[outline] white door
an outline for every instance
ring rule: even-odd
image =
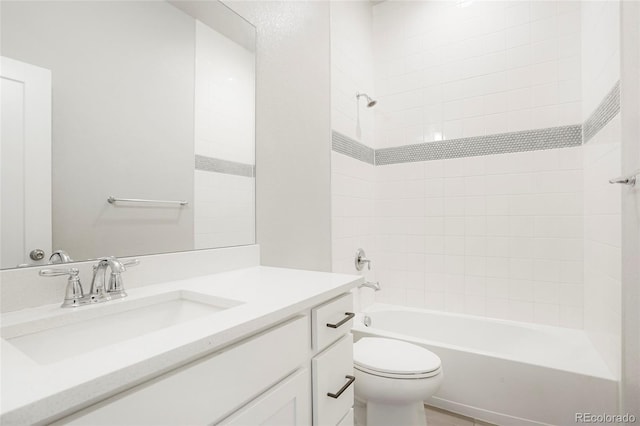
[[[8,58],[0,57],[0,117],[0,268],[16,267],[21,264],[32,264],[45,263],[51,252],[52,239],[51,220],[51,71]],[[30,252],[38,249],[44,251],[44,258],[39,261],[30,258]]]

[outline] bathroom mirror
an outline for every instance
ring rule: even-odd
[[[1,268],[45,264],[55,250],[65,250],[74,261],[110,255],[127,256],[251,244],[255,243],[255,27],[218,1],[116,1],[94,2],[70,1],[4,1],[0,3],[1,52],[2,59],[0,180]]]

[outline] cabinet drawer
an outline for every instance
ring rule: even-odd
[[[312,359],[313,393],[313,414],[315,426],[336,425],[353,406],[354,396],[353,369],[353,338],[351,334],[347,334],[329,348]]]
[[[349,410],[349,411],[345,416],[337,425],[338,426],[354,426],[354,410],[353,408]]]
[[[244,407],[222,422],[220,426],[254,426],[267,425],[290,426],[308,426],[311,422],[310,377],[308,368],[304,368],[286,379]]]
[[[317,351],[321,350],[341,337],[350,331],[353,325],[352,312],[353,314],[353,295],[349,292],[331,301],[312,309],[312,331],[313,349]]]
[[[308,316],[297,318],[248,340],[229,347],[101,402],[63,419],[55,424],[102,425],[205,425],[219,421],[284,378],[303,364],[308,354]]]

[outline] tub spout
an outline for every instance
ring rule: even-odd
[[[381,286],[380,286],[379,282],[369,282],[367,281],[360,285],[359,288],[365,287],[373,289],[375,291],[377,291],[381,290]]]

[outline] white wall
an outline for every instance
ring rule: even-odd
[[[53,136],[53,249],[64,248],[76,259],[93,258],[110,254],[119,256],[193,249],[193,208],[138,208],[116,207],[105,202],[108,196],[137,198],[193,200],[193,126],[194,20],[165,2],[2,2],[2,55],[52,70],[53,104],[52,130]]]
[[[257,27],[256,162],[257,190],[257,241],[261,247],[261,262],[266,265],[329,271],[331,267],[331,161],[330,46],[329,8],[328,2],[255,2],[229,1],[225,3]]]
[[[584,145],[584,224],[585,240],[584,244],[585,310],[584,328],[613,373],[618,376],[620,372],[621,316],[621,187],[607,183],[609,179],[621,174],[620,121],[619,115]],[[620,2],[584,2],[582,6],[583,29],[582,33],[583,106],[583,119],[587,119],[620,77]]]
[[[375,89],[380,101],[376,109],[375,144],[378,148],[447,139],[580,123],[580,2],[566,1],[458,2],[394,2],[386,1],[374,6],[373,32],[374,36]]]
[[[357,100],[356,93],[366,93],[375,100],[373,55],[372,36],[372,4],[368,1],[335,1],[330,3],[331,11],[331,108],[332,112],[331,121],[332,129],[337,131],[368,146],[373,146],[374,140],[374,116],[376,109],[367,108],[365,99]]]
[[[636,261],[640,258],[640,189],[627,188],[624,192],[622,199],[622,250],[624,254],[622,270],[622,292],[623,308],[622,338],[621,411],[633,413],[640,418],[640,313],[637,308],[640,304],[640,262]],[[622,25],[621,56],[621,79],[624,89],[621,102],[622,144],[622,169],[625,174],[640,168],[640,4],[633,2],[623,2],[621,6]]]
[[[202,22],[195,21],[195,154],[248,164],[255,164],[254,140],[255,136],[255,53],[221,34]]]
[[[195,21],[195,154],[251,165],[255,164],[255,52],[246,48],[201,22]],[[255,179],[251,176],[241,176],[194,169],[194,249],[222,247],[255,243]]]
[[[620,78],[620,4],[618,0],[611,1],[584,1],[581,10],[583,24],[581,33],[582,43],[582,92],[583,96],[582,111],[582,117],[585,121]]]
[[[200,170],[194,170],[194,248],[198,249],[252,244],[255,240],[255,178]]]

